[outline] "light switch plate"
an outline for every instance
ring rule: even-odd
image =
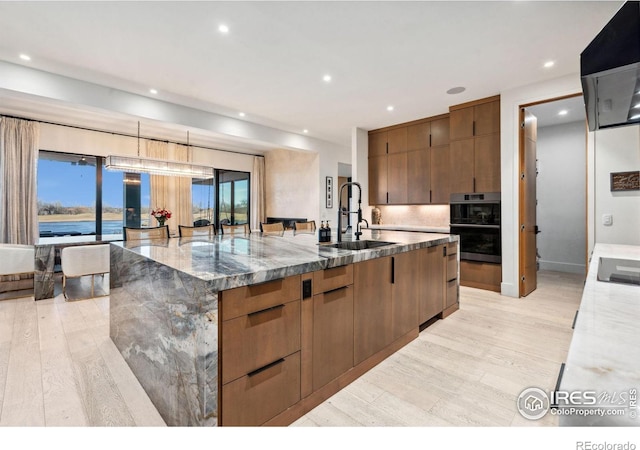
[[[613,222],[613,219],[611,214],[603,214],[602,218],[602,222],[604,226],[611,226]]]

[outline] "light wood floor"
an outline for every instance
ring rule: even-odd
[[[528,386],[553,389],[561,362],[565,359],[571,337],[571,325],[581,297],[584,277],[550,272],[540,272],[538,289],[527,298],[515,299],[472,288],[461,288],[461,309],[446,319],[435,323],[421,333],[417,339],[297,421],[294,426],[499,426],[556,425],[556,417],[548,416],[539,421],[530,422],[520,417],[515,406],[517,395]],[[108,297],[65,302],[61,294],[52,299],[35,302],[32,297],[0,301],[0,426],[165,426],[163,421],[108,336]],[[83,293],[71,286],[71,297]]]

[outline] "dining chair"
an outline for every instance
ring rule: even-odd
[[[216,231],[214,225],[196,226],[190,226],[178,225],[179,237],[200,237],[205,236],[212,237],[216,235]]]
[[[169,239],[169,228],[167,224],[166,225],[153,228],[143,228],[127,227],[123,227],[124,231],[124,241],[132,240],[153,239]]]
[[[294,232],[311,232],[311,233],[315,232],[316,228],[316,224],[314,220],[310,221],[302,222],[294,222],[293,224]]]
[[[64,247],[61,251],[61,267],[63,275],[63,282],[62,287],[64,299],[68,300],[66,287],[68,278],[79,278],[85,276],[91,276],[91,293],[89,298],[94,298],[94,291],[95,275],[103,275],[110,272],[110,248],[109,244],[100,244],[98,245],[84,245]],[[106,292],[103,296],[110,295]]]
[[[250,234],[250,229],[248,224],[231,225],[229,224],[221,224],[222,235],[231,235],[242,234],[246,235]]]
[[[268,234],[278,234],[283,235],[284,233],[284,226],[283,222],[269,223],[264,223],[260,222],[260,228],[261,232]]]

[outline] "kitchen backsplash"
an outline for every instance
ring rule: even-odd
[[[382,225],[408,225],[421,226],[444,227],[449,227],[449,220],[450,210],[449,205],[380,205]]]

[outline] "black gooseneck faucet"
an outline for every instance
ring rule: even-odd
[[[366,222],[368,227],[369,225],[367,220],[362,218],[361,202],[362,190],[361,185],[357,182],[348,182],[341,185],[339,192],[339,202],[337,239],[338,243],[342,241],[342,216],[343,212],[342,199],[342,190],[347,186],[357,186],[359,191],[358,198],[358,207],[357,211],[344,211],[344,213],[349,214],[357,214],[357,220],[355,236],[356,236],[356,240],[361,240],[359,239],[362,234],[360,226],[360,222]]]

